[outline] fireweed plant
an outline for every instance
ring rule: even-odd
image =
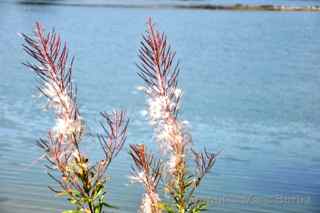
[[[86,127],[84,120],[79,111],[76,90],[72,80],[72,66],[75,58],[69,60],[67,44],[61,41],[60,35],[54,31],[46,33],[40,24],[36,22],[35,32],[33,38],[21,33],[21,35],[24,40],[23,48],[26,53],[34,59],[34,63],[27,62],[24,65],[32,70],[37,76],[39,80],[39,89],[43,97],[47,98],[47,103],[46,108],[52,110],[55,116],[55,126],[48,131],[48,136],[44,139],[39,139],[38,144],[44,152],[42,157],[46,159],[47,163],[48,175],[58,184],[58,188],[48,187],[58,195],[66,196],[69,202],[75,206],[73,210],[64,211],[64,213],[102,213],[104,208],[113,207],[105,201],[105,197],[106,171],[111,162],[121,150],[125,142],[127,135],[128,120],[124,111],[114,111],[109,114],[105,112],[101,113],[102,118],[101,125],[103,132],[102,134],[97,134],[97,140],[99,141],[104,154],[104,158],[96,163],[91,163],[88,157],[81,151],[80,146],[83,140]]]
[[[179,118],[179,111],[181,103],[182,92],[178,87],[179,63],[175,61],[175,53],[168,42],[165,34],[160,32],[155,29],[150,18],[147,23],[147,31],[141,42],[141,46],[138,52],[140,63],[136,65],[139,69],[138,75],[144,80],[145,85],[139,88],[147,95],[147,114],[151,125],[154,130],[156,142],[159,144],[162,155],[162,160],[157,160],[152,154],[148,152],[145,145],[130,145],[130,154],[134,162],[134,166],[130,177],[132,181],[141,183],[144,187],[145,192],[143,196],[140,208],[140,212],[147,213],[158,213],[162,212],[175,213],[196,213],[207,210],[207,202],[194,197],[194,193],[206,174],[208,173],[215,163],[217,155],[204,150],[203,152],[197,152],[192,147],[192,138],[186,122]],[[158,185],[163,183],[164,192],[168,195],[167,199],[161,200],[158,191]],[[190,164],[189,158],[193,158],[195,162],[193,168]]]

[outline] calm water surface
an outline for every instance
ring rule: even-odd
[[[35,145],[36,139],[45,135],[47,129],[53,125],[52,117],[40,109],[43,103],[31,95],[37,95],[36,80],[21,64],[26,58],[21,49],[21,41],[16,32],[31,32],[34,22],[40,20],[49,28],[54,26],[69,42],[72,54],[76,55],[75,80],[78,86],[81,111],[87,120],[92,132],[97,131],[98,112],[116,107],[127,108],[132,121],[130,125],[128,143],[146,143],[154,148],[150,139],[152,133],[145,118],[141,114],[144,104],[144,96],[134,89],[142,83],[135,74],[136,70],[134,64],[141,34],[144,30],[146,17],[152,16],[161,29],[165,30],[177,51],[183,67],[180,83],[185,92],[182,116],[191,123],[195,146],[200,147],[206,145],[209,150],[224,150],[212,173],[206,178],[198,195],[211,201],[209,212],[320,212],[320,39],[320,13],[306,13],[245,12],[123,9],[41,6],[28,6],[0,3],[0,180],[0,213],[59,212],[67,207],[63,199],[55,197],[45,186],[54,183],[49,180],[41,162],[37,161],[41,152]],[[142,190],[139,185],[128,184],[128,173],[130,166],[126,148],[113,163],[110,172],[112,179],[107,189],[113,204],[122,207],[118,212],[136,212]],[[95,152],[94,159],[99,159],[98,144],[93,138],[88,138],[84,145],[86,152]],[[294,202],[294,198],[302,199],[301,203]],[[249,203],[243,199],[250,199]]]

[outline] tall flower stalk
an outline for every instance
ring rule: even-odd
[[[141,205],[139,211],[144,212],[148,212],[159,213],[162,211],[158,208],[160,204],[160,199],[157,190],[161,176],[163,165],[160,160],[156,160],[152,155],[148,153],[144,145],[140,144],[141,145],[130,145],[130,154],[135,163],[135,167],[133,169],[131,178],[133,182],[137,182],[143,184],[145,191]]]
[[[103,133],[96,135],[99,141],[104,154],[104,159],[92,164],[89,159],[80,149],[81,142],[83,138],[85,130],[85,123],[79,111],[77,100],[77,92],[73,82],[72,75],[74,58],[69,59],[68,48],[66,42],[62,42],[60,36],[54,30],[49,33],[45,33],[41,24],[36,23],[35,33],[33,37],[22,34],[21,35],[25,42],[23,46],[24,51],[34,59],[34,63],[27,62],[23,64],[29,68],[38,76],[39,82],[38,88],[41,93],[47,100],[46,108],[52,110],[55,116],[55,126],[48,131],[48,138],[38,140],[38,145],[43,149],[44,153],[43,157],[47,160],[48,164],[46,166],[49,170],[48,174],[52,179],[58,183],[59,188],[48,187],[53,191],[59,195],[66,196],[71,204],[75,206],[75,210],[64,211],[70,213],[98,213],[102,212],[104,207],[113,207],[105,201],[105,197],[106,171],[111,162],[121,150],[125,142],[127,135],[128,120],[124,111],[115,111],[110,114],[105,112],[101,113],[102,118],[101,125]]]
[[[165,192],[169,194],[171,202],[160,201],[159,197],[156,203],[152,203],[152,208],[143,208],[142,212],[147,213],[170,212],[185,213],[190,212],[194,213],[206,210],[207,206],[205,201],[195,199],[193,194],[205,175],[211,170],[216,160],[216,155],[205,150],[204,152],[197,152],[192,147],[192,138],[186,122],[178,117],[181,104],[182,92],[178,87],[178,76],[180,72],[179,64],[175,59],[175,53],[168,42],[165,34],[160,32],[155,29],[150,18],[147,23],[147,33],[143,36],[138,54],[140,61],[137,65],[139,69],[138,75],[144,80],[145,84],[140,89],[147,95],[147,113],[150,123],[154,130],[156,141],[160,146],[161,151],[166,162],[163,166],[164,170],[159,170],[157,176],[163,180]],[[150,175],[148,171],[156,169],[148,162],[144,163],[137,157],[141,151],[137,146],[131,146],[131,155],[136,166],[140,171],[134,175],[133,179],[142,179]],[[195,163],[195,169],[188,165],[188,158],[193,156]],[[150,187],[143,181],[139,181],[143,184],[147,195]],[[146,199],[143,199],[141,207],[146,206]],[[140,169],[145,167],[152,168],[148,170]],[[152,154],[148,154],[149,158],[153,158]]]

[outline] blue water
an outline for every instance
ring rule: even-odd
[[[141,35],[145,29],[146,17],[152,16],[162,30],[166,31],[182,63],[180,85],[184,91],[182,116],[191,123],[195,147],[205,146],[214,151],[224,150],[220,158],[198,192],[199,196],[210,200],[210,212],[310,212],[315,213],[320,212],[320,63],[320,13],[241,12],[181,10],[116,9],[79,7],[33,6],[0,3],[0,181],[0,213],[57,212],[68,208],[62,198],[55,197],[46,187],[54,184],[47,176],[42,162],[37,161],[41,152],[35,145],[35,141],[46,134],[47,129],[53,125],[52,117],[48,113],[41,111],[42,102],[37,99],[36,80],[20,63],[28,59],[21,49],[22,40],[17,36],[18,31],[31,33],[34,21],[41,21],[49,29],[54,26],[69,42],[72,54],[76,55],[74,74],[78,88],[81,111],[92,131],[97,131],[98,112],[118,107],[127,108],[131,119],[127,144],[134,143],[145,143],[156,149],[151,139],[152,133],[146,120],[140,113],[144,106],[144,96],[134,89],[143,82],[134,74],[137,70],[133,63],[137,61],[136,53]],[[126,146],[120,156],[114,161],[108,174],[112,177],[107,189],[110,202],[122,208],[118,212],[136,212],[142,191],[139,185],[127,184],[130,165]],[[98,152],[99,146],[92,137],[83,144],[85,152]],[[295,197],[302,199],[300,203],[287,201]],[[241,201],[252,198],[250,203]],[[97,153],[93,158],[100,158]]]

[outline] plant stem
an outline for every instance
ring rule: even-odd
[[[89,201],[88,204],[89,208],[91,213],[94,213],[94,209],[91,201]]]

